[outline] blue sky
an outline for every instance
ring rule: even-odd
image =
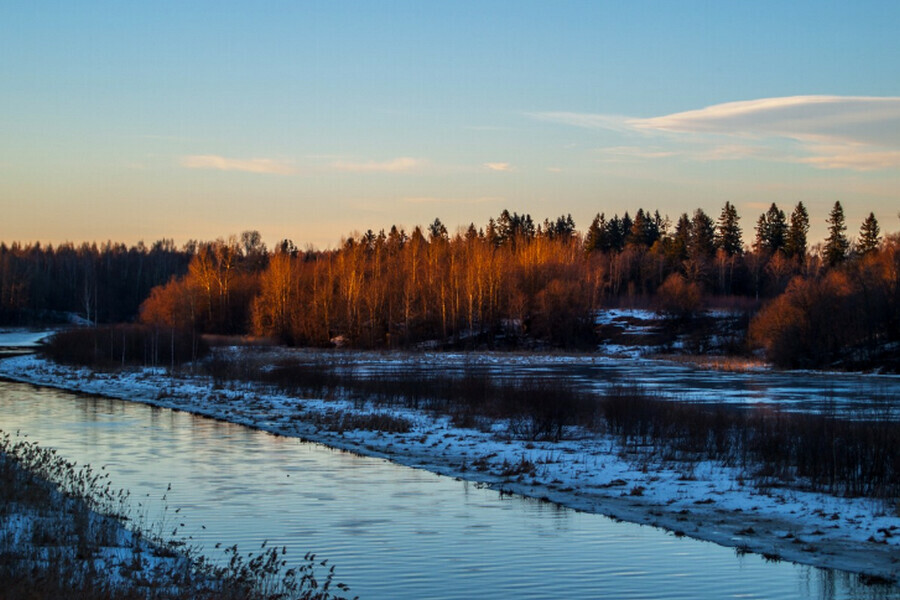
[[[582,230],[594,214],[656,209],[674,218],[699,206],[716,216],[726,200],[737,205],[748,237],[758,215],[773,201],[788,211],[800,199],[811,209],[813,238],[823,237],[828,210],[836,199],[844,203],[851,234],[872,210],[887,231],[897,231],[900,203],[900,2],[272,2],[51,2],[7,0],[0,7],[0,239],[41,241],[207,239],[257,228],[270,245],[283,238],[327,248],[353,230],[428,223],[438,216],[450,227],[484,221],[506,208],[542,219],[570,212]]]

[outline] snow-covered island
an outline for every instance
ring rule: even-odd
[[[389,409],[343,398],[299,398],[258,383],[213,381],[212,377],[181,371],[175,374],[159,368],[135,368],[106,372],[57,365],[32,354],[0,361],[0,376],[37,385],[56,387],[185,411],[319,443],[489,485],[498,489],[543,499],[572,508],[668,529],[672,532],[764,555],[816,566],[841,569],[896,582],[900,579],[900,508],[887,501],[862,498],[848,498],[784,487],[761,487],[746,478],[746,472],[707,460],[682,464],[650,458],[637,449],[623,447],[616,437],[599,432],[570,435],[559,441],[523,439],[512,434],[503,420],[474,428],[457,426],[448,415],[402,407]],[[474,361],[492,362],[491,355],[340,353],[341,360],[377,361],[398,367],[429,364],[436,368],[457,367]],[[592,356],[531,355],[512,358],[537,369],[550,369],[560,361],[594,361]],[[258,360],[259,349],[235,347],[216,350],[233,361]],[[311,353],[276,348],[275,353]]]

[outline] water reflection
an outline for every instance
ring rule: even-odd
[[[499,494],[483,487],[319,446],[169,410],[0,382],[0,410],[4,430],[26,432],[30,438],[58,449],[63,456],[98,467],[105,465],[116,485],[130,489],[150,516],[161,513],[159,498],[171,482],[170,509],[180,508],[184,531],[211,550],[217,541],[254,549],[264,540],[287,547],[296,558],[311,550],[338,566],[339,577],[363,598],[678,598],[900,598],[900,588],[867,588],[850,575],[780,563],[773,565],[754,555],[736,556],[732,550],[597,516],[568,510],[537,500]]]
[[[580,383],[584,388],[603,391],[615,385],[638,386],[649,391],[658,391],[673,399],[695,402],[724,402],[750,407],[759,403],[776,405],[783,409],[795,411],[826,412],[848,415],[900,419],[900,376],[844,373],[787,372],[767,370],[742,372],[716,371],[673,362],[620,359],[613,360],[605,359],[554,362],[542,366],[540,356],[524,365],[497,355],[490,366],[461,363],[453,366],[433,365],[422,367],[448,372],[462,373],[465,369],[484,370],[509,379],[544,375],[557,379],[563,378]],[[397,365],[385,365],[360,357],[359,362],[367,372],[374,373],[395,369]]]

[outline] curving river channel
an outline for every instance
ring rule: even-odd
[[[337,576],[363,599],[580,598],[824,598],[900,598],[900,587],[867,587],[852,575],[783,563],[771,563],[756,555],[739,556],[731,549],[675,536],[657,529],[629,524],[495,491],[423,471],[167,409],[0,381],[0,429],[21,433],[72,460],[106,468],[116,486],[128,489],[150,523],[163,514],[161,498],[169,484],[167,515],[180,508],[181,531],[213,553],[216,542],[255,551],[264,540],[287,547],[295,559],[310,550],[337,567]]]

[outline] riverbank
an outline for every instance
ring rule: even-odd
[[[142,369],[112,373],[62,367],[31,356],[0,360],[0,373],[10,379],[103,395],[188,411],[291,436],[487,484],[497,488],[547,500],[577,509],[613,516],[624,520],[663,527],[675,533],[810,565],[842,569],[897,581],[900,521],[895,508],[874,500],[851,499],[778,488],[760,489],[743,479],[742,474],[707,461],[685,465],[651,460],[636,451],[624,451],[613,438],[597,435],[557,442],[532,442],[514,439],[499,422],[487,430],[454,427],[449,418],[407,409],[392,409],[390,418],[408,423],[409,427],[376,427],[372,408],[340,400],[299,400],[255,386],[235,384],[217,388],[209,378],[184,375],[171,377],[162,370]],[[467,359],[443,355],[391,355],[393,361],[432,361],[437,364]],[[361,423],[371,429],[355,429]]]
[[[24,598],[76,597],[86,599],[213,597],[217,595],[211,581],[202,579],[192,559],[176,550],[177,546],[153,538],[140,527],[130,529],[125,526],[128,498],[126,493],[113,491],[104,477],[85,466],[77,468],[48,449],[37,446],[26,439],[0,432],[0,598]]]
[[[163,511],[151,523],[144,513],[136,514],[127,491],[114,489],[104,469],[96,471],[89,465],[78,465],[18,434],[0,431],[0,600],[28,598],[78,598],[82,600],[245,600],[258,597],[273,600],[346,600],[347,585],[335,581],[334,571],[309,553],[289,570],[284,548],[263,546],[252,553],[241,552],[235,544],[225,548],[225,563],[213,563],[185,537],[179,537],[178,510],[171,512],[162,495]]]

